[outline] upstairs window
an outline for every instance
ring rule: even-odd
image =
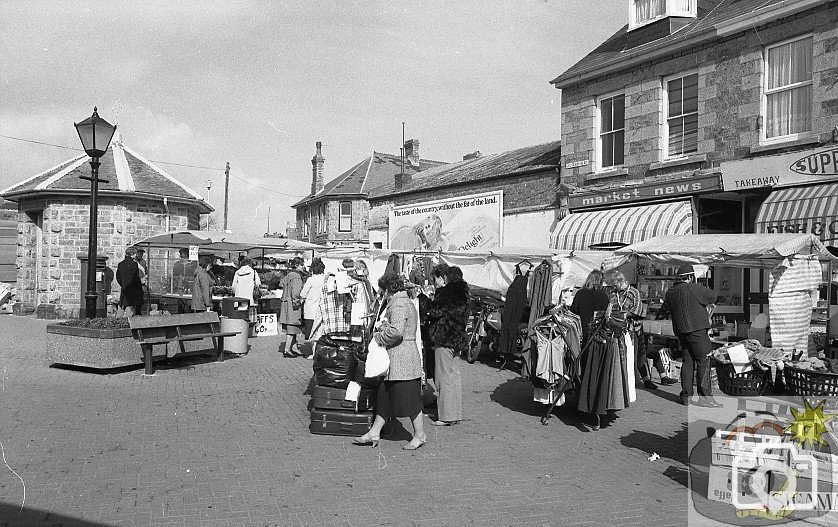
[[[792,138],[798,134],[812,130],[812,73],[813,39],[810,36],[768,47],[766,55],[765,112],[765,138],[770,140],[780,138]]]
[[[676,157],[698,152],[698,74],[692,74],[666,80],[667,114],[666,124],[667,136],[667,148],[666,157]]]
[[[352,229],[352,202],[348,201],[343,201],[339,203],[339,232],[350,232]]]
[[[630,7],[630,30],[669,16],[693,18],[697,16],[697,0],[631,0]]]
[[[607,168],[622,165],[624,161],[625,111],[625,97],[623,93],[609,97],[601,98],[599,102],[599,168]]]

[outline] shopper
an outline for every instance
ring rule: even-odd
[[[234,297],[247,299],[250,307],[249,312],[250,320],[255,322],[256,308],[255,290],[261,286],[261,280],[255,270],[251,267],[252,261],[246,258],[242,258],[240,267],[234,275],[232,283]]]
[[[314,258],[310,266],[311,275],[305,282],[300,293],[300,297],[303,302],[303,326],[305,338],[310,339],[314,321],[322,296],[322,291],[325,280],[325,266],[320,258]]]
[[[211,311],[213,306],[212,301],[211,289],[215,282],[214,277],[209,273],[212,266],[212,259],[208,256],[201,256],[199,259],[199,266],[195,269],[192,291],[192,308],[194,312]]]
[[[467,346],[466,326],[469,314],[469,285],[463,280],[461,268],[457,267],[437,266],[432,273],[437,288],[428,313],[431,325],[429,335],[433,343],[435,364],[434,381],[437,392],[437,420],[430,422],[433,426],[446,426],[455,424],[462,420],[462,387],[458,356]]]
[[[119,306],[125,316],[128,317],[138,314],[143,301],[143,291],[139,271],[139,267],[135,259],[136,249],[132,247],[128,247],[125,251],[125,258],[117,265],[116,279],[121,288],[120,302]]]
[[[358,445],[377,445],[382,428],[390,418],[410,417],[413,427],[413,439],[402,449],[415,450],[421,447],[427,440],[423,426],[421,386],[422,368],[421,358],[416,342],[418,319],[418,313],[411,299],[407,295],[403,279],[395,273],[387,272],[379,279],[379,287],[387,303],[378,330],[372,335],[376,343],[386,348],[390,359],[389,371],[379,386],[377,396],[377,407],[375,420],[371,428],[367,433],[352,442]]]
[[[683,405],[689,405],[694,394],[694,377],[698,379],[699,406],[716,407],[722,406],[713,399],[709,370],[710,366],[709,356],[712,346],[707,332],[711,326],[707,308],[715,302],[716,296],[713,291],[694,282],[695,274],[692,265],[684,264],[679,267],[675,284],[667,291],[664,302],[664,308],[671,314],[673,331],[678,338],[683,352],[683,364],[681,372],[681,381],[682,387],[680,397]]]
[[[603,273],[598,270],[593,270],[589,274],[581,290],[577,292],[570,307],[571,311],[580,317],[583,334],[583,345],[586,343],[590,335],[590,323],[595,311],[606,310],[609,304],[609,298],[603,287]]]
[[[301,273],[304,269],[304,262],[301,257],[294,257],[290,263],[292,270],[281,280],[281,286],[283,290],[281,302],[279,321],[286,336],[286,341],[282,356],[290,358],[302,356],[297,341],[297,336],[303,333],[302,306],[301,294],[303,287]]]

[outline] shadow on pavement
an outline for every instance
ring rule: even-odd
[[[621,444],[626,447],[642,451],[649,457],[655,452],[661,457],[677,462],[685,466],[689,466],[688,440],[687,435],[688,431],[686,422],[684,422],[681,429],[672,436],[666,437],[639,430],[635,430],[620,439]],[[686,487],[688,485],[686,469],[675,466],[670,466],[664,471],[664,475],[676,482]]]
[[[489,399],[510,410],[527,415],[539,418],[543,417],[549,408],[547,404],[541,404],[533,401],[533,392],[532,385],[529,380],[520,377],[508,380],[496,387]],[[577,411],[575,393],[569,392],[565,395],[567,399],[564,405],[556,406],[551,413],[551,418],[556,417],[566,425],[573,426],[582,431],[588,431],[583,422],[584,416]]]
[[[0,525],[11,527],[51,527],[55,526],[66,527],[112,527],[111,524],[96,522],[59,514],[47,511],[25,507],[21,509],[20,505],[16,505],[0,502]]]

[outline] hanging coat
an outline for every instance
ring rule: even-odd
[[[506,299],[501,319],[502,324],[500,333],[499,344],[499,350],[501,354],[513,354],[516,350],[516,340],[519,324],[525,312],[527,304],[527,278],[519,274],[516,276],[506,292]]]
[[[552,267],[549,262],[543,261],[533,272],[530,304],[530,314],[528,324],[528,331],[532,331],[535,322],[538,318],[542,317],[545,307],[552,303]]]

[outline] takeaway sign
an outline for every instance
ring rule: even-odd
[[[830,181],[838,178],[838,147],[832,147],[827,149],[821,149],[721,163],[723,188],[727,191],[731,191],[762,187],[779,187]]]

